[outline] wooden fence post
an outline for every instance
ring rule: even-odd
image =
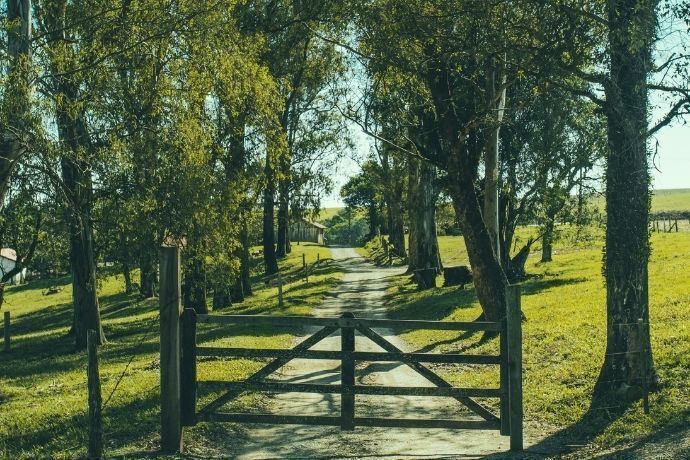
[[[649,395],[648,374],[649,372],[648,367],[649,363],[648,356],[648,347],[646,341],[647,336],[643,319],[641,317],[638,321],[638,335],[640,338],[640,352],[642,372],[643,404],[643,409],[645,414],[649,414],[650,411],[649,406]]]
[[[195,309],[185,309],[182,315],[181,374],[181,422],[182,426],[193,426],[197,423],[196,416],[196,401],[197,397],[196,386],[197,382],[196,341],[196,331],[197,319]]]
[[[11,349],[10,323],[10,312],[5,310],[4,315],[4,325],[3,329],[4,335],[4,351],[8,353]]]
[[[302,255],[302,258],[303,266],[305,282],[308,282],[308,270],[306,262],[306,257],[304,252]]]
[[[160,294],[159,298],[160,310],[160,380],[161,402],[161,448],[164,453],[175,453],[182,450],[182,432],[180,416],[180,323],[181,303],[180,265],[180,248],[163,246],[161,250],[160,265]]]
[[[500,406],[500,421],[501,423],[500,434],[506,436],[510,434],[509,402],[509,366],[508,353],[507,330],[507,317],[502,320],[503,327],[500,333],[499,342],[501,364],[500,362],[500,387],[501,391]]]
[[[355,380],[355,361],[351,354],[348,356],[342,355],[341,370],[341,385],[342,389],[341,400],[341,430],[345,430],[350,431],[354,430],[355,400],[354,390]],[[341,328],[341,348],[342,352],[355,352],[355,331],[354,327],[350,326]],[[350,312],[345,312],[341,318],[353,319],[355,315]]]
[[[515,451],[523,451],[523,412],[522,389],[522,346],[520,285],[511,285],[506,288],[507,322],[507,347],[509,359],[509,407],[510,429],[510,450]]]
[[[98,360],[98,347],[99,337],[96,331],[91,329],[87,331],[87,352],[88,358],[87,371],[88,393],[88,459],[103,459],[103,441],[102,418],[102,400]]]

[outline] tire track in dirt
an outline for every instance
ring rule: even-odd
[[[358,427],[353,432],[343,432],[337,427],[328,427],[293,425],[252,425],[246,424],[246,440],[228,447],[233,458],[252,459],[275,458],[473,458],[508,450],[508,439],[493,431],[430,429],[376,428]],[[357,316],[372,318],[383,318],[387,315],[384,303],[385,290],[389,283],[388,278],[402,272],[401,268],[381,268],[368,263],[351,248],[333,247],[333,258],[346,271],[343,280],[314,313],[318,316],[338,316],[349,310]],[[449,398],[397,396],[375,396],[357,395],[356,412],[358,416],[413,418],[474,418],[457,402]],[[287,415],[339,415],[340,397],[335,394],[318,394],[286,393],[272,396],[270,402],[271,413]],[[404,364],[391,362],[357,365],[357,383],[372,385],[411,386],[432,386],[428,381]],[[338,361],[313,360],[294,360],[271,377],[277,380],[299,383],[340,384],[340,367]],[[320,350],[340,350],[340,337],[337,333],[312,348]],[[380,347],[357,333],[356,346],[357,351],[382,351]],[[389,331],[380,330],[383,336],[399,348],[406,350],[411,349]]]

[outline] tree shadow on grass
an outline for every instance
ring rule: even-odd
[[[622,416],[630,405],[611,408],[590,408],[577,422],[554,433],[526,448],[523,453],[508,452],[486,456],[489,459],[516,459],[551,458],[569,454],[573,454],[588,446],[613,423]],[[587,454],[587,458],[592,458],[591,454]],[[603,458],[611,458],[606,456]]]
[[[396,305],[390,312],[390,317],[398,319],[417,319],[439,321],[449,316],[457,309],[471,308],[477,301],[475,289],[462,289],[458,287],[448,288],[438,288],[429,291],[429,295],[410,301],[405,301],[406,296],[418,294],[411,280],[406,285],[402,286],[399,292],[391,294],[388,300],[388,305]],[[453,351],[455,353],[462,353],[479,347],[495,336],[487,336],[479,332],[468,331],[457,335],[427,344],[416,352],[429,352],[440,346],[450,345],[479,336],[480,340]],[[535,295],[545,290],[586,281],[586,278],[578,277],[559,278],[555,277],[546,279],[531,279],[521,284],[521,291],[523,296]]]

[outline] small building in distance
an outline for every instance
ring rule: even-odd
[[[304,219],[300,219],[300,220],[292,222],[290,226],[290,241],[295,242],[311,242],[319,244],[325,244],[324,232],[326,227],[324,225]]]
[[[17,255],[15,250],[8,248],[2,248],[0,251],[0,276],[3,276],[15,268],[17,261]],[[20,284],[24,282],[26,278],[27,271],[26,267],[7,281],[10,284]]]

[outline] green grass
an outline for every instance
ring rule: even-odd
[[[668,189],[666,190],[655,190],[653,194],[652,203],[652,212],[673,211],[690,211],[690,189]]]
[[[658,212],[677,211],[690,211],[690,189],[664,189],[654,190],[652,193],[652,200],[651,211],[654,213]],[[596,197],[592,202],[599,210],[603,212],[605,207],[605,201],[603,197]]]
[[[84,352],[75,352],[72,338],[67,335],[71,320],[71,287],[67,278],[7,288],[4,310],[10,310],[12,317],[12,352],[0,354],[0,458],[31,458],[38,457],[71,458],[84,456],[87,439],[86,398],[86,357]],[[156,299],[140,300],[133,295],[125,295],[122,277],[104,274],[99,290],[104,329],[109,342],[100,349],[100,370],[104,400],[108,396],[132,355],[133,359],[118,389],[104,411],[105,445],[107,456],[122,455],[151,456],[158,448],[159,412],[158,307]],[[255,295],[243,302],[224,309],[220,313],[269,314],[307,314],[339,280],[341,274],[331,260],[329,248],[304,243],[293,247],[293,253],[279,264],[287,282],[284,288],[284,308],[277,308],[277,288],[265,284],[258,276],[254,279]],[[199,343],[231,344],[235,346],[288,347],[297,331],[266,328],[248,328],[199,325]],[[227,360],[200,360],[199,379],[241,380],[261,366],[261,361]],[[202,456],[208,453],[209,439],[218,437],[215,427],[202,424],[189,430],[190,450]],[[319,252],[322,263],[313,269],[308,284],[299,279],[303,252],[311,265]],[[263,400],[253,397],[241,399],[238,405],[243,409],[261,409]],[[59,285],[63,290],[55,295],[43,296],[41,291],[51,285]],[[213,394],[200,389],[200,404],[209,399]],[[236,437],[241,434],[236,427],[230,427]]]
[[[528,272],[539,276],[524,283],[522,307],[528,321],[523,323],[524,363],[524,398],[527,432],[536,435],[551,434],[577,423],[588,410],[592,390],[602,364],[605,347],[605,288],[601,273],[601,229],[590,229],[589,243],[572,244],[572,230],[563,228],[563,242],[557,245],[553,263],[541,264],[536,253],[527,262]],[[606,446],[643,439],[665,428],[687,425],[690,421],[690,324],[687,314],[690,309],[690,279],[687,275],[687,261],[690,257],[690,232],[652,235],[653,253],[649,270],[650,277],[651,343],[657,368],[663,384],[663,389],[651,396],[651,415],[645,415],[637,403],[619,418],[608,421],[606,411],[600,411],[603,429],[590,435],[589,441]],[[419,292],[409,278],[401,276],[390,286],[388,303],[393,317],[444,320],[473,320],[480,314],[480,308],[473,290],[451,287]],[[497,339],[481,344],[480,337],[440,331],[419,331],[405,334],[405,339],[418,349],[446,352],[461,350],[472,353],[497,353]],[[440,369],[452,381],[463,386],[496,387],[498,370],[477,366]],[[439,237],[444,264],[468,263],[464,246],[460,237]],[[531,229],[520,229],[520,238],[526,238]]]

